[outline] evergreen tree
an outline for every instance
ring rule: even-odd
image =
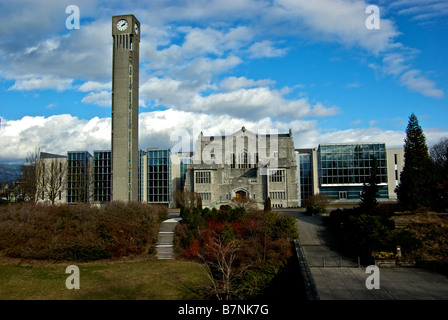
[[[426,138],[416,116],[413,112],[410,117],[406,131],[406,135],[404,147],[404,166],[400,176],[400,182],[396,189],[399,204],[402,209],[407,210],[412,210],[418,208],[418,206],[431,206],[431,189],[433,185],[433,163],[429,155],[429,150],[426,143]]]
[[[370,170],[370,174],[365,183],[361,197],[360,209],[362,213],[371,214],[375,214],[378,204],[377,198],[377,194],[379,189],[378,184],[378,175],[377,177],[378,171],[377,160],[374,156]]]
[[[264,212],[268,212],[271,211],[271,201],[269,197],[268,196],[265,200],[264,205]]]
[[[202,212],[203,208],[202,207],[202,199],[200,195],[198,195],[197,198],[197,207],[200,212]]]

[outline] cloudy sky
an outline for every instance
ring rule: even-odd
[[[415,112],[423,128],[429,145],[448,135],[448,2],[444,0],[378,0],[370,2],[358,0],[202,0],[100,1],[0,0],[3,26],[0,30],[0,163],[23,161],[26,153],[38,147],[47,152],[63,154],[70,150],[95,150],[110,149],[112,42],[111,32],[113,15],[134,14],[141,23],[139,112],[140,116],[139,148],[174,147],[178,135],[191,135],[192,141],[201,130],[207,135],[224,134],[245,127],[253,131],[276,129],[281,133],[292,129],[296,148],[317,147],[319,143],[360,142],[385,142],[388,147],[402,147],[409,115]],[[74,4],[80,9],[80,29],[67,29],[66,20],[71,17],[65,8]],[[377,5],[379,9],[379,29],[367,28],[366,23],[373,13],[365,10],[370,5]]]

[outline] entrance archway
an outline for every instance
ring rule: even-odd
[[[236,192],[235,195],[237,200],[241,200],[246,199],[247,195],[245,191],[241,190],[240,190]]]

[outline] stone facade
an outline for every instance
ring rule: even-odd
[[[247,198],[253,200],[259,207],[263,207],[266,197],[270,197],[272,207],[296,207],[300,205],[300,196],[297,171],[296,154],[291,130],[286,134],[257,134],[244,128],[228,136],[205,136],[201,133],[197,140],[192,163],[186,167],[185,189],[196,192],[201,196],[203,206],[211,208],[230,203],[233,198]]]

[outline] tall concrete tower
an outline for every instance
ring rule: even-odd
[[[113,56],[112,87],[112,129],[111,133],[112,149],[112,200],[130,201],[134,200],[138,200],[138,115],[139,61],[140,23],[133,15],[112,16]]]

